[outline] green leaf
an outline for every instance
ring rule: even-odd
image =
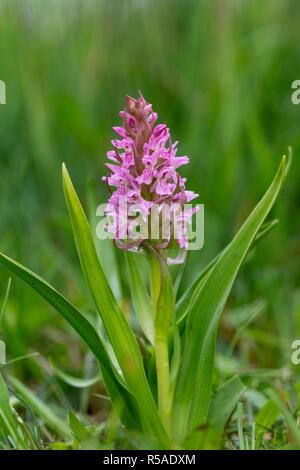
[[[9,404],[9,397],[7,387],[5,381],[0,373],[0,439],[6,439],[9,435],[14,442],[17,449],[28,449],[28,446],[22,438],[18,430],[18,426]]]
[[[47,425],[60,436],[64,437],[67,439],[71,439],[71,433],[69,428],[66,422],[55,414],[50,407],[47,405],[33,392],[16,378],[10,375],[9,379],[12,385],[16,391],[32,409],[38,416],[42,418]]]
[[[285,163],[285,157],[283,157],[281,164],[273,181],[268,190],[252,212],[232,241],[222,253],[210,270],[199,292],[187,317],[185,332],[185,344],[182,361],[175,394],[174,412],[173,419],[176,424],[174,428],[176,442],[180,443],[191,430],[206,422],[211,398],[212,377],[216,335],[219,319],[239,269],[259,229],[275,201],[283,180]]]
[[[238,376],[234,376],[219,387],[216,392],[212,399],[207,420],[209,424],[213,426],[217,431],[222,432],[227,422],[234,410],[239,400],[245,391],[246,387],[239,378]]]
[[[86,318],[82,315],[80,311],[46,281],[28,269],[0,252],[0,262],[28,284],[34,289],[54,307],[72,326],[87,344],[99,362],[105,384],[108,391],[112,399],[112,402],[118,412],[122,421],[130,427],[136,427],[136,411],[134,402],[128,391],[123,386],[123,381],[111,363],[110,359],[95,329]]]
[[[81,445],[81,450],[101,450],[100,444],[98,438],[91,433],[78,419],[75,414],[71,409],[69,412],[69,421],[70,427],[75,437]]]
[[[273,399],[269,399],[260,410],[256,417],[254,421],[256,425],[256,434],[260,433],[261,432],[265,433],[268,432],[276,421],[279,415],[280,411],[279,407],[276,404]]]
[[[127,385],[138,403],[142,423],[145,430],[151,434],[156,435],[163,440],[168,439],[159,418],[156,406],[147,381],[139,348],[136,340],[126,318],[118,305],[106,278],[98,257],[89,225],[65,166],[63,164],[63,183],[66,200],[71,220],[75,242],[82,269],[96,306],[100,315],[113,348]]]
[[[87,379],[75,377],[63,371],[56,366],[51,362],[52,367],[56,375],[64,382],[72,387],[77,388],[84,388],[89,387],[93,385],[101,380],[101,376],[99,374],[95,377],[89,378],[85,378]]]
[[[135,311],[141,327],[146,336],[152,345],[154,341],[154,331],[150,298],[147,291],[139,269],[135,254],[129,252],[125,252],[125,256],[126,258],[129,275],[129,282],[132,300]]]

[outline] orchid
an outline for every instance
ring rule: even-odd
[[[118,248],[131,249],[145,245],[150,243],[154,248],[167,249],[177,241],[181,249],[188,249],[187,227],[191,222],[192,215],[196,212],[197,207],[187,211],[183,209],[185,204],[199,196],[192,191],[186,191],[185,186],[186,179],[181,177],[177,170],[182,166],[189,163],[189,158],[185,156],[176,156],[178,141],[172,143],[169,129],[166,124],[157,124],[158,115],[152,109],[152,104],[146,102],[143,96],[140,92],[137,99],[126,96],[126,108],[119,113],[123,121],[122,127],[112,127],[121,139],[112,139],[113,150],[107,151],[107,158],[115,163],[105,163],[109,175],[103,177],[111,194],[106,210],[106,214],[111,217],[111,224],[107,228],[109,232],[114,234],[116,240],[127,239],[122,243],[117,243]],[[153,233],[141,234],[137,237],[129,228],[129,224],[123,227],[120,206],[127,203],[126,212],[126,220],[131,219],[131,227],[135,226],[133,222],[135,210],[139,208],[139,214],[147,227],[154,218],[158,227],[158,236],[154,240]],[[168,213],[168,220],[171,228],[167,233],[162,231],[162,215],[164,207],[164,218]],[[178,227],[176,241],[174,235],[174,221]],[[178,256],[178,260],[182,261],[182,256]]]
[[[65,165],[63,165],[63,186],[80,264],[94,303],[94,318],[77,308],[53,287],[36,274],[0,252],[0,262],[26,282],[51,304],[72,326],[85,342],[97,359],[106,390],[120,421],[141,445],[149,437],[155,448],[180,449],[201,448],[204,432],[213,432],[213,446],[221,441],[224,428],[246,388],[238,376],[233,376],[214,391],[215,385],[213,381],[215,346],[219,320],[240,267],[252,246],[274,226],[274,221],[262,225],[276,199],[286,174],[284,157],[269,188],[232,240],[199,274],[178,299],[177,293],[183,269],[174,283],[173,274],[168,263],[167,250],[175,245],[188,250],[187,228],[197,208],[182,209],[185,204],[195,199],[198,195],[185,188],[186,180],[180,176],[178,169],[190,161],[186,156],[177,157],[177,142],[172,143],[169,128],[164,124],[156,124],[158,116],[140,93],[138,100],[126,97],[126,107],[120,114],[123,121],[122,127],[113,127],[119,138],[112,141],[114,150],[108,150],[106,167],[109,173],[104,179],[111,194],[105,210],[113,222],[106,228],[115,237],[117,246],[125,250],[124,256],[127,264],[132,306],[139,324],[137,328],[125,315],[110,285],[97,252],[92,232]],[[90,428],[85,428],[71,410],[69,419],[70,427],[58,416],[53,415],[35,395],[14,377],[10,379],[17,393],[32,404],[34,410],[42,411],[50,426],[68,441],[78,432],[95,448],[99,448],[98,438],[92,435]],[[8,404],[8,394],[0,375],[0,388],[5,419],[0,419],[6,434],[15,439],[16,446],[28,446],[19,437],[17,426]],[[146,226],[151,225],[153,215],[160,229],[158,237],[141,232],[135,233],[139,221],[134,215],[137,209]],[[148,261],[149,289],[140,269],[137,253],[142,253]],[[173,232],[165,234],[162,229],[168,211],[177,227],[177,239]],[[127,223],[122,225],[123,200]],[[240,403],[238,409],[241,430],[242,415]]]

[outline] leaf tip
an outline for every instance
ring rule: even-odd
[[[62,172],[63,176],[67,175],[68,173],[65,163],[63,161],[62,166]]]
[[[278,169],[276,174],[275,179],[277,178],[282,182],[284,175],[285,175],[286,163],[287,160],[286,155],[283,155]]]
[[[69,184],[71,181],[67,168],[64,162],[62,164],[62,178],[64,190],[66,191],[69,186]]]

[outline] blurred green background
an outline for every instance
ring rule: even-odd
[[[61,185],[61,162],[66,163],[85,208],[94,217],[96,205],[104,202],[108,196],[105,184],[101,182],[106,154],[114,134],[111,127],[120,123],[118,112],[123,108],[126,94],[136,97],[139,89],[159,114],[159,121],[169,123],[174,141],[180,139],[179,153],[190,157],[191,163],[182,173],[188,178],[188,188],[200,193],[199,202],[205,203],[205,245],[201,251],[192,253],[184,284],[188,284],[204,264],[226,245],[263,193],[272,179],[281,157],[291,145],[294,151],[294,160],[288,179],[271,216],[280,218],[280,223],[248,259],[239,276],[222,320],[218,344],[219,360],[243,317],[243,309],[259,299],[266,301],[266,309],[244,333],[239,349],[240,365],[276,369],[290,365],[291,341],[300,338],[299,242],[300,238],[299,181],[300,107],[291,103],[291,82],[300,78],[299,59],[299,37],[300,3],[295,0],[164,0],[0,1],[0,77],[7,85],[7,104],[0,107],[0,249],[47,279],[76,303],[90,310],[89,299],[79,269]],[[2,330],[10,358],[36,350],[77,367],[81,361],[77,337],[51,308],[19,280],[14,278]],[[128,298],[127,276],[124,270],[123,253],[118,252],[124,304]],[[18,374],[31,376],[35,371],[34,362],[28,361],[16,365]],[[4,298],[9,272],[0,267],[0,304]]]

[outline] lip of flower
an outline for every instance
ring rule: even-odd
[[[113,127],[113,130],[122,138],[126,138],[127,136],[126,130],[124,128],[120,127]]]
[[[136,204],[140,199],[140,193],[139,195],[138,191],[132,190],[130,191],[129,191],[127,195],[128,201],[128,202]]]
[[[163,196],[172,194],[177,185],[178,177],[174,169],[170,166],[164,168],[159,172],[157,172],[155,181],[151,188],[151,192],[155,191],[157,194]]]

